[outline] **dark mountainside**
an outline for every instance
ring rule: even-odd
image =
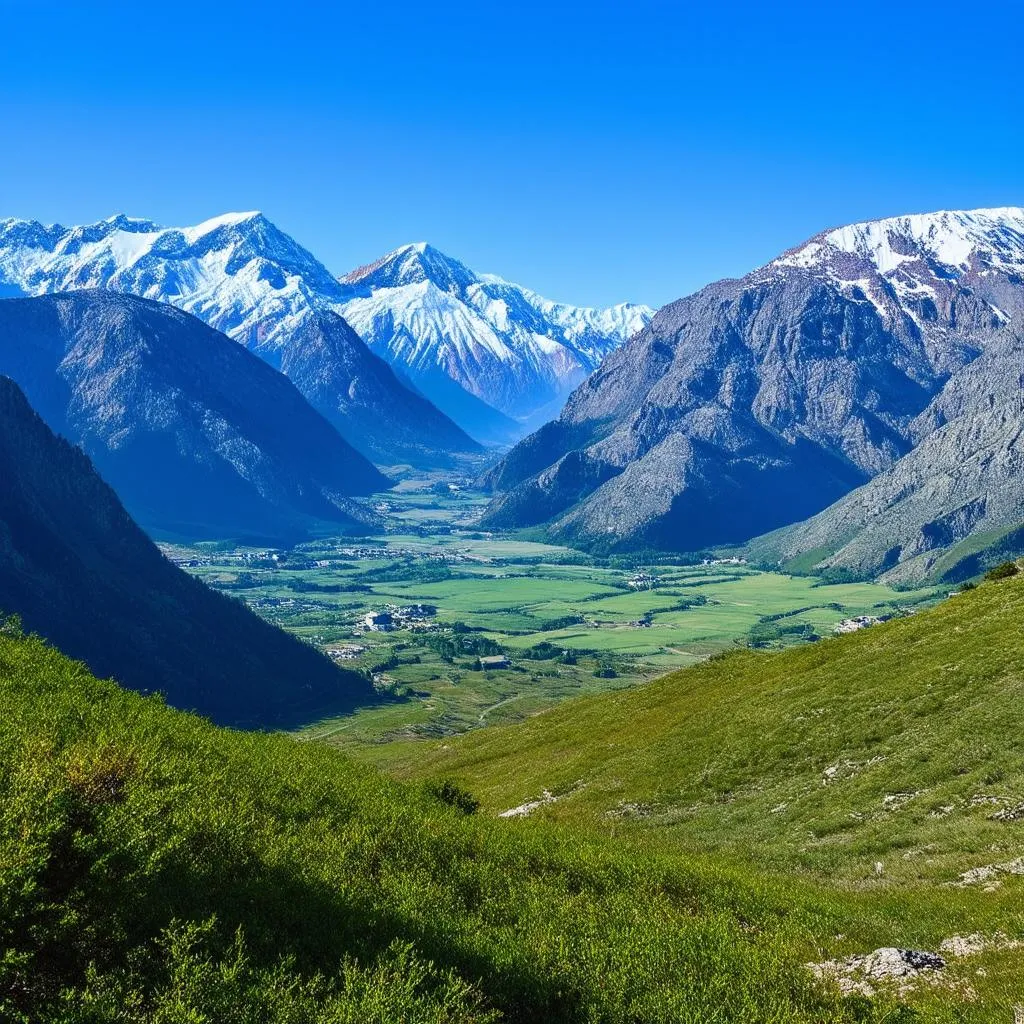
[[[371,352],[340,314],[325,311],[308,313],[291,333],[286,347],[281,351],[281,370],[316,409],[365,455],[383,465],[406,461],[418,466],[450,465],[452,453],[480,453],[481,446],[424,397],[402,383],[386,362]]]
[[[360,676],[340,670],[318,652],[251,613],[243,604],[213,591],[170,564],[131,519],[113,491],[100,479],[84,453],[51,432],[12,380],[0,376],[0,588],[0,611],[20,616],[26,629],[40,633],[70,655],[85,661],[96,675],[113,677],[126,686],[148,692],[162,691],[172,705],[198,711],[223,723],[262,725],[291,721],[324,706],[347,708],[374,700],[372,686]]]
[[[946,382],[992,345],[992,357],[980,363],[973,393],[984,407],[1017,357],[1002,340],[1007,324],[1024,313],[1024,213],[1012,210],[918,216],[864,224],[825,233],[739,281],[718,282],[661,310],[652,322],[574,392],[560,418],[517,445],[482,481],[497,493],[483,523],[500,527],[548,524],[553,539],[612,549],[650,546],[679,552],[741,540],[812,515],[898,462],[941,423],[940,394]]]
[[[287,378],[231,340],[175,307],[112,292],[87,291],[0,301],[0,371],[16,379],[47,424],[85,449],[135,518],[147,526],[192,536],[295,536],[315,520],[328,520],[346,530],[364,530],[374,516],[350,498],[389,486],[389,481],[316,412]]]
[[[154,298],[185,310],[287,374],[296,373],[298,386],[355,449],[390,464],[403,460],[424,466],[448,464],[451,452],[478,452],[479,446],[447,417],[398,378],[348,327],[326,328],[332,314],[350,294],[315,257],[258,212],[220,216],[191,228],[168,228],[119,215],[96,224],[68,228],[31,221],[0,221],[0,288],[14,286],[31,295],[96,288]]]

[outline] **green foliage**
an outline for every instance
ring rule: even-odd
[[[1021,570],[1015,561],[1008,561],[1000,564],[987,571],[984,576],[985,580],[990,581],[997,581],[1007,579],[1017,575]]]
[[[469,792],[452,781],[447,779],[440,782],[428,784],[428,792],[438,800],[447,805],[455,808],[466,814],[474,814],[479,808],[479,801]]]
[[[0,1020],[37,1024],[270,1022],[482,1024],[499,1020],[623,1024],[709,1020],[836,1022],[852,1019],[838,997],[816,987],[800,965],[807,949],[794,931],[791,896],[684,860],[641,859],[582,832],[563,832],[540,822],[504,822],[465,813],[473,800],[458,783],[433,791],[401,786],[323,746],[279,736],[233,733],[100,681],[34,638],[0,636]]]
[[[459,657],[469,655],[478,657],[499,654],[503,651],[497,642],[481,634],[472,632],[464,624],[456,622],[446,629],[424,634],[420,641],[422,645],[437,653],[445,662],[452,662]]]

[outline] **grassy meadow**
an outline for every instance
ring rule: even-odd
[[[842,637],[779,652],[737,651],[627,691],[590,697],[554,708],[513,727],[484,730],[415,749],[392,747],[391,771],[409,779],[448,779],[472,792],[491,816],[551,794],[530,816],[632,848],[638,858],[712,859],[727,869],[802,885],[824,908],[818,939],[828,959],[892,946],[934,950],[953,935],[1005,936],[1004,945],[951,963],[941,983],[921,985],[905,997],[929,1020],[1014,1020],[1014,1007],[1024,1002],[1018,942],[1024,935],[1024,743],[1024,575],[979,586],[920,613]]]
[[[392,698],[385,705],[322,721],[306,736],[346,747],[371,760],[391,756],[381,747],[456,734],[485,725],[521,720],[567,699],[631,686],[737,646],[780,648],[831,635],[836,622],[855,615],[900,615],[945,593],[931,588],[906,593],[870,583],[825,584],[813,577],[761,572],[745,564],[690,565],[590,557],[570,549],[512,536],[481,533],[474,527],[483,499],[472,492],[437,493],[431,481],[408,480],[375,502],[388,522],[388,531],[373,539],[323,538],[290,551],[264,552],[221,545],[165,549],[210,584],[245,600],[255,611],[328,652],[349,648],[343,665],[370,673],[380,690]],[[426,622],[388,632],[367,632],[361,623],[368,612],[422,603],[434,609]],[[476,658],[497,652],[509,657],[509,668],[481,671]]]

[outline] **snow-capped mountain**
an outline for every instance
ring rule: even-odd
[[[567,393],[597,367],[606,356],[647,323],[654,311],[645,306],[625,303],[605,309],[590,309],[552,302],[527,289],[492,275],[480,275],[424,242],[400,248],[342,278],[342,282],[356,293],[342,304],[343,315],[370,346],[410,378],[436,404],[470,429],[460,397],[452,391],[451,382],[514,420],[529,424],[557,413]]]
[[[521,421],[557,414],[563,397],[611,351],[646,323],[652,313],[647,307],[625,304],[599,311],[555,303],[495,277],[479,275],[427,245],[406,246],[338,281],[320,261],[258,212],[224,214],[192,227],[168,228],[120,214],[94,224],[69,228],[20,220],[0,220],[0,296],[98,288],[116,290],[174,304],[247,346],[276,368],[287,368],[286,349],[316,314],[341,314],[373,351],[396,369],[399,379],[368,364],[356,370],[344,404],[369,391],[366,417],[343,433],[354,444],[380,460],[392,448],[395,431],[378,440],[372,433],[382,407],[400,420],[407,405],[416,405],[397,433],[431,438],[453,450],[474,447],[448,419],[436,411],[424,421],[421,402],[409,403],[407,381],[454,420],[489,440],[504,440],[522,433]],[[365,363],[370,356],[348,351],[345,365]],[[332,365],[324,374],[337,384],[340,375]],[[414,458],[415,452],[401,448],[393,456]]]
[[[95,224],[68,228],[30,221],[0,220],[0,280],[31,294],[92,288],[117,290],[177,305],[253,350],[275,365],[289,334],[308,310],[340,301],[344,291],[325,266],[258,212],[225,214],[189,228],[168,228],[120,214]]]
[[[947,506],[973,487],[944,487],[945,476],[963,475],[956,461],[966,435],[946,430],[947,442],[921,445],[956,417],[983,439],[1004,438],[1013,427],[1009,420],[984,424],[1021,385],[1020,345],[1006,340],[1024,336],[1024,210],[1009,208],[898,217],[825,231],[740,280],[719,281],[658,311],[648,326],[604,362],[569,398],[559,418],[519,443],[483,481],[499,494],[484,520],[495,526],[549,524],[553,538],[615,547],[657,546],[688,552],[709,544],[738,541],[812,515],[874,477],[889,484],[857,493],[883,494],[899,511],[906,547],[881,545],[888,560],[920,559],[922,553],[962,539],[964,529],[995,528],[1013,503],[993,504],[988,519]],[[953,409],[949,395],[970,396]],[[914,502],[901,502],[917,487],[922,492]],[[849,515],[820,522],[853,522]]]
[[[347,291],[318,260],[258,212],[219,216],[191,228],[162,228],[148,221],[116,216],[95,224],[70,228],[16,220],[0,221],[0,295],[15,289],[30,295],[94,288],[118,291],[173,304],[233,338],[286,374],[301,366],[298,385],[310,402],[360,451],[379,462],[435,463],[451,452],[475,450],[478,446],[443,413],[397,378],[389,366],[371,352],[338,316]],[[332,317],[338,322],[330,328],[330,344],[309,342]]]
[[[916,214],[865,222],[825,231],[768,264],[758,276],[781,275],[794,268],[808,271],[829,281],[846,295],[859,296],[873,303],[885,317],[908,314],[919,322],[934,323],[941,318],[944,306],[964,277],[992,280],[1024,275],[1024,208],[1001,208]],[[1009,314],[992,301],[993,316],[1008,322]]]

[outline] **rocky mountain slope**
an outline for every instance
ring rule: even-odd
[[[369,520],[368,512],[350,498],[388,486],[388,481],[316,412],[288,379],[249,352],[189,314],[168,305],[106,291],[84,291],[33,298],[0,300],[0,371],[16,380],[51,428],[83,447],[135,517],[150,527],[196,535],[227,536],[293,533],[313,519],[331,520],[345,529],[360,528]]]
[[[890,583],[916,583],[932,575],[948,579],[966,578],[1024,546],[1021,540],[1012,551],[999,544],[989,559],[982,549],[1005,539],[1006,532],[1024,520],[1024,343],[1010,336],[992,342],[979,358],[952,377],[914,425],[923,438],[918,446],[887,470],[808,521],[787,527],[754,541],[748,548],[754,558],[789,563],[800,560],[801,568],[844,569],[862,577],[880,575]],[[961,548],[971,537],[979,540]]]
[[[376,262],[351,272],[341,280],[357,293],[340,306],[345,317],[373,349],[408,376],[434,402],[470,430],[493,437],[509,430],[508,420],[485,419],[484,411],[472,407],[462,395],[474,396],[513,420],[535,424],[558,411],[568,392],[599,365],[606,356],[647,323],[652,313],[648,307],[625,303],[605,309],[588,309],[551,302],[531,291],[491,275],[479,275],[424,242],[396,249]]]
[[[499,493],[484,520],[494,525],[519,526],[550,522],[550,534],[560,539],[608,547],[652,546],[682,551],[743,539],[813,514],[894,465],[940,424],[938,397],[947,382],[989,349],[992,357],[979,365],[976,391],[987,396],[1014,364],[1004,337],[1024,313],[1024,210],[1006,209],[899,217],[825,232],[741,280],[718,282],[659,311],[646,329],[608,359],[570,398],[560,418],[520,443],[483,481]]]
[[[169,563],[130,518],[112,490],[101,480],[82,451],[52,433],[12,380],[0,378],[0,610],[19,616],[25,629],[40,633],[101,676],[112,676],[131,688],[164,693],[170,703],[228,722],[264,724],[287,720],[328,705],[343,707],[373,700],[372,688],[361,676],[341,671],[313,649],[256,617],[240,603],[214,592]]]
[[[120,215],[92,225],[68,228],[14,220],[0,221],[0,289],[18,289],[29,295],[93,288],[116,290],[176,305],[244,345],[275,368],[298,373],[299,385],[358,451],[385,462],[441,462],[449,451],[477,451],[479,446],[443,414],[406,385],[350,331],[337,324],[327,344],[322,339],[323,314],[338,313],[348,292],[319,261],[259,213],[227,214],[188,228],[168,228]]]

